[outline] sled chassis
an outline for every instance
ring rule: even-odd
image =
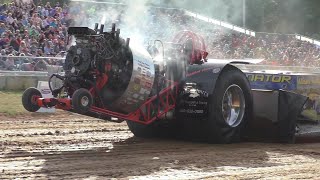
[[[158,40],[162,44],[162,49],[156,48],[155,43],[148,47],[148,51],[128,39],[124,40],[120,36],[120,29],[116,30],[114,23],[110,32],[104,32],[104,26],[96,24],[94,29],[83,27],[72,27],[68,28],[68,34],[74,36],[77,43],[69,48],[64,65],[65,75],[53,74],[49,79],[49,86],[54,98],[42,98],[40,91],[32,87],[25,90],[22,100],[25,109],[31,112],[36,112],[42,107],[48,108],[52,107],[106,120],[119,122],[126,121],[133,134],[140,137],[169,136],[179,137],[204,141],[212,143],[229,143],[252,139],[269,139],[282,142],[294,142],[298,119],[309,97],[282,88],[268,89],[253,89],[254,82],[250,81],[249,74],[239,68],[236,63],[208,62],[207,55],[203,39],[194,33],[189,31],[180,32],[171,43],[165,44]],[[51,86],[51,78],[59,78],[62,83],[61,87],[55,88]]]

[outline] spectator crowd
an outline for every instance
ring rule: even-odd
[[[242,59],[247,58],[260,59],[264,59],[263,64],[277,65],[294,66],[316,67],[320,67],[320,48],[314,44],[296,39],[295,35],[268,34],[264,33],[256,33],[255,37],[244,34],[236,33],[230,33],[226,34],[220,30],[216,30],[214,33],[214,37],[220,37],[214,41],[209,37],[207,37],[209,42],[208,46],[209,54],[211,54],[211,57],[219,59]]]
[[[0,67],[10,70],[14,69],[14,65],[18,62],[18,58],[12,58],[15,56],[49,57],[57,56],[67,49],[66,45],[67,28],[70,24],[70,19],[68,15],[68,8],[67,4],[62,4],[58,3],[53,5],[48,2],[44,4],[40,2],[36,5],[32,0],[28,1],[15,0],[10,3],[1,5],[0,10],[0,50],[1,56],[0,63]],[[20,58],[19,63],[21,59],[27,63],[36,64],[40,59],[34,59]]]
[[[137,8],[113,4],[103,4],[90,5],[83,2],[79,3],[65,4],[58,3],[54,4],[29,1],[14,0],[10,3],[1,5],[0,10],[0,67],[9,70],[14,70],[15,64],[30,63],[30,70],[38,63],[62,65],[54,60],[41,59],[41,57],[46,57],[63,56],[63,53],[68,50],[67,41],[67,28],[70,26],[88,26],[92,28],[96,22],[103,22],[108,27],[112,23],[116,23],[121,29],[122,36],[134,36],[143,40],[146,44],[152,39],[160,39],[164,41],[170,41],[177,32],[185,29],[193,31],[203,36],[209,53],[208,58],[223,59],[242,59],[246,58],[263,59],[265,64],[305,66],[309,66],[316,67],[320,65],[320,49],[316,45],[296,39],[295,36],[274,34],[256,33],[255,37],[240,33],[221,27],[198,20],[184,14],[184,11],[175,9],[153,8],[145,8],[139,11],[135,11]],[[11,58],[11,56],[30,56],[39,58]]]

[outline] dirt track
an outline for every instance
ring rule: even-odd
[[[297,144],[293,145],[281,144],[246,143],[227,145],[213,145],[170,140],[142,139],[136,138],[129,132],[125,123],[118,124],[70,114],[66,114],[55,117],[32,116],[16,118],[7,118],[0,115],[0,179],[11,179],[15,178],[28,179],[89,179],[122,178],[127,179],[131,178],[152,179],[195,179],[199,178],[230,179],[270,179],[274,178],[289,179],[316,179],[320,177],[320,144]]]

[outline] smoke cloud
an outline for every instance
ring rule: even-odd
[[[128,1],[127,4],[127,9],[125,10],[125,14],[123,18],[122,16],[122,21],[123,21],[120,27],[121,27],[122,31],[122,35],[126,37],[130,37],[132,41],[140,44],[144,43],[142,41],[146,38],[144,37],[145,33],[143,27],[149,26],[151,22],[152,24],[152,20],[149,16],[149,8],[147,5],[147,0],[136,0],[132,1]]]
[[[160,18],[157,15],[157,8],[149,6],[152,5],[187,9],[197,13],[241,25],[242,23],[242,1],[236,0],[230,0],[226,1],[222,0],[216,0],[212,1],[206,0],[183,0],[179,1],[167,0],[134,0],[126,1],[121,5],[117,5],[110,3],[108,4],[100,2],[93,2],[82,0],[78,0],[71,3],[71,7],[77,8],[79,5],[82,10],[92,15],[87,19],[81,15],[75,17],[75,26],[87,26],[93,28],[95,23],[105,24],[105,28],[111,28],[111,23],[116,23],[117,27],[121,29],[121,36],[124,38],[128,37],[135,41],[140,41],[140,43],[145,43],[148,39],[159,38],[162,40],[171,40],[174,35],[172,32],[177,32],[184,29],[197,31],[204,27],[196,27],[192,24],[179,25],[170,17],[178,15],[173,13],[173,11],[168,10],[167,15]],[[157,37],[153,36],[157,33]],[[123,3],[120,1],[114,1],[117,2]]]
[[[243,11],[242,7],[243,0],[196,0],[198,1],[190,0],[183,0],[179,1],[172,1],[171,5],[177,7],[184,8],[198,13],[204,15],[209,16],[216,19],[229,22],[234,24],[241,25],[242,25],[242,15]]]
[[[86,26],[90,28],[94,27],[95,23],[104,24],[105,26],[105,32],[111,29],[112,23],[116,23],[116,28],[120,28],[121,30],[120,36],[124,38],[130,37],[131,41],[143,41],[144,37],[143,27],[147,26],[151,22],[148,12],[147,0],[136,0],[132,1],[129,1],[124,4],[118,4],[98,2],[88,1],[75,1],[71,2],[72,11],[76,11],[80,10],[80,16],[74,16],[74,26]],[[89,17],[83,16],[82,17],[83,13],[89,15]]]

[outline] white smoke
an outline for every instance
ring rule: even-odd
[[[71,8],[76,8],[80,6],[82,11],[91,12],[88,14],[92,14],[96,15],[88,19],[82,16],[75,16],[74,19],[75,21],[73,25],[76,26],[86,26],[90,28],[94,28],[95,23],[105,24],[105,32],[111,29],[112,23],[116,23],[116,28],[120,28],[120,36],[123,38],[130,38],[130,43],[145,44],[148,38],[146,34],[151,32],[147,30],[153,23],[153,17],[150,13],[150,6],[147,6],[148,0],[142,0],[126,1],[125,4],[116,5],[112,3],[108,3],[98,2],[92,1],[79,0],[71,2]],[[172,26],[171,23],[161,28],[166,28]],[[158,31],[156,28],[151,31]]]
[[[173,20],[177,19],[171,17],[174,10],[163,12],[160,16],[156,13],[159,9],[149,6],[151,0],[134,0],[124,1],[124,4],[117,5],[115,4],[104,2],[89,2],[86,0],[77,0],[77,2],[73,1],[71,4],[71,8],[80,5],[82,10],[96,15],[88,19],[80,15],[75,16],[75,26],[86,26],[90,28],[94,27],[95,23],[105,24],[105,31],[110,30],[112,23],[116,23],[116,27],[121,29],[120,36],[125,39],[130,37],[130,44],[134,43],[136,44],[145,45],[149,42],[153,43],[153,40],[158,39],[165,41],[171,41],[175,35],[181,30],[189,30],[201,33],[200,31],[212,32],[210,25],[199,22],[196,23],[190,22],[185,23],[187,24],[181,25]],[[239,15],[239,10],[241,13],[241,8],[221,0],[214,0],[213,2],[204,0],[193,1],[189,0],[184,0],[180,1],[172,1],[167,6],[175,6],[175,7],[201,11],[200,14],[205,13],[210,14],[210,10],[215,11],[215,14],[220,14],[221,18],[235,18],[242,19]],[[204,37],[206,44],[215,40],[219,41],[220,37],[211,35],[213,34],[211,33],[210,38]],[[233,2],[234,0],[229,0]]]
[[[147,0],[136,0],[132,1],[128,1],[127,3],[127,7],[129,7],[126,9],[125,16],[121,19],[123,20],[122,25],[121,32],[122,36],[126,37],[130,37],[131,41],[132,42],[142,44],[145,38],[144,36],[143,27],[150,25],[149,15],[148,12],[149,8],[146,6]]]
[[[209,16],[209,17],[224,21],[241,25],[242,23],[242,16],[243,8],[242,4],[243,0],[196,0],[198,1],[190,0],[181,0],[177,1],[172,1],[172,6],[183,8],[196,12],[202,15]]]

